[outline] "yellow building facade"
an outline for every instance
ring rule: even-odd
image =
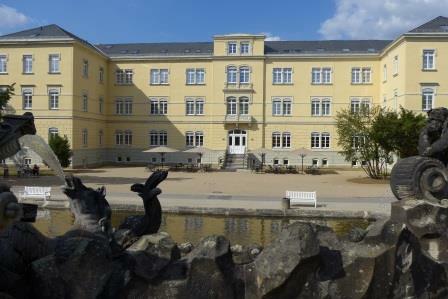
[[[182,151],[189,148],[203,146],[210,150],[202,156],[202,162],[217,165],[230,157],[245,160],[241,168],[261,161],[261,152],[265,153],[265,163],[297,165],[302,161],[296,150],[305,148],[312,152],[305,157],[305,164],[316,164],[320,166],[336,166],[351,165],[353,161],[345,161],[338,152],[335,116],[342,109],[351,109],[355,111],[364,105],[380,105],[393,109],[405,108],[420,112],[448,104],[448,18],[439,17],[392,40],[310,41],[265,41],[264,35],[236,34],[214,36],[212,42],[190,43],[91,44],[55,25],[34,28],[0,37],[0,87],[15,83],[15,95],[7,108],[8,112],[19,114],[30,111],[34,114],[38,134],[46,139],[53,133],[67,136],[73,149],[72,166],[77,167],[116,163],[137,163],[160,162],[161,155],[142,151],[159,146],[165,146]],[[198,155],[180,152],[165,155],[166,162],[195,163]],[[40,163],[30,152],[27,163]]]

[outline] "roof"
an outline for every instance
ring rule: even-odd
[[[388,44],[392,42],[391,40],[323,40],[321,41],[265,41],[265,54],[295,54],[330,53],[380,53]]]
[[[185,43],[141,43],[119,44],[100,44],[95,46],[109,56],[130,56],[128,57],[137,56],[177,56],[181,55],[190,56],[198,56],[211,55],[213,52],[213,42],[189,42]]]
[[[438,16],[432,20],[416,28],[415,28],[408,32],[409,33],[437,33],[444,32],[448,33],[448,17]]]
[[[4,41],[23,40],[21,39],[29,40],[33,40],[40,41],[38,40],[59,39],[71,39],[76,40],[98,51],[96,47],[87,41],[81,38],[62,28],[55,24],[49,24],[51,25],[42,26],[9,34],[0,36],[0,41]]]

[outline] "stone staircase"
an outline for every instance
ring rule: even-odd
[[[227,153],[225,159],[225,169],[233,171],[231,170],[245,169],[246,167],[245,158],[247,157],[243,154],[231,154]]]

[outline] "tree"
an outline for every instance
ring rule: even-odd
[[[2,117],[4,109],[5,110],[8,103],[11,98],[14,94],[14,87],[15,83],[12,84],[6,87],[6,88],[2,90],[0,90],[0,120]]]
[[[387,165],[391,160],[391,150],[382,147],[379,136],[375,131],[373,126],[378,117],[385,111],[381,108],[376,106],[371,108],[362,106],[359,112],[353,112],[349,109],[345,109],[337,113],[336,119],[337,123],[336,125],[338,136],[338,144],[342,149],[341,153],[344,157],[346,161],[363,161],[361,167],[369,177],[376,179],[383,178],[387,170]]]
[[[51,136],[49,141],[49,145],[53,151],[56,155],[62,167],[68,167],[70,164],[70,160],[69,160],[72,154],[69,142],[66,136],[62,137],[56,134]]]
[[[418,155],[417,145],[418,146],[419,133],[426,123],[426,118],[424,115],[415,113],[402,107],[400,107],[399,113],[391,111],[387,111],[383,110],[383,112],[379,114],[373,125],[373,130],[375,133],[377,139],[385,150],[390,152],[394,152],[398,157],[403,158]]]

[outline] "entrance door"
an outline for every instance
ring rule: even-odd
[[[230,154],[244,154],[245,152],[246,147],[247,135],[245,130],[231,130],[230,132],[229,130],[228,141],[228,149]]]

